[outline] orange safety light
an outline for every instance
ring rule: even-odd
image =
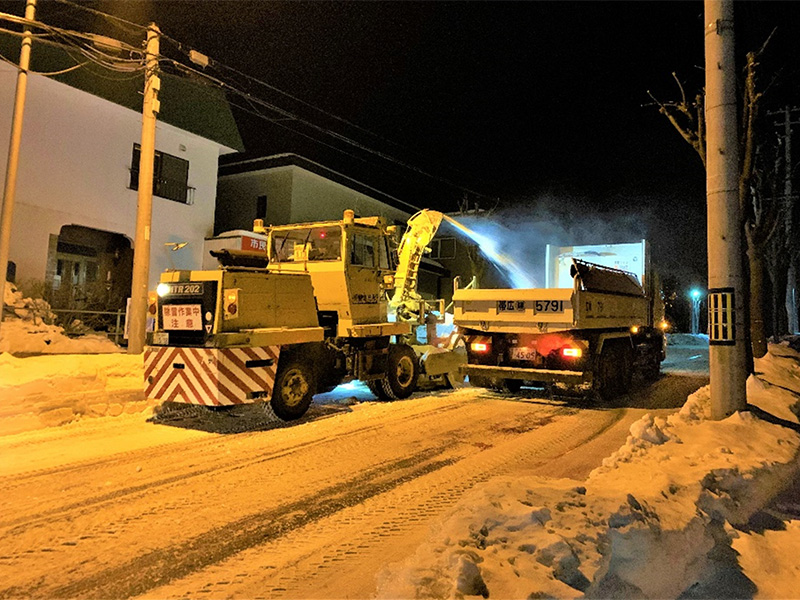
[[[571,358],[580,358],[582,355],[582,350],[579,348],[570,347],[566,347],[561,350],[562,357]]]
[[[148,292],[148,311],[150,315],[156,315],[157,311],[157,301],[158,295],[154,292]]]
[[[239,288],[235,289],[228,289],[224,290],[223,312],[223,316],[225,320],[236,318],[239,312],[238,301]]]

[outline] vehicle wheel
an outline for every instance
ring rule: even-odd
[[[420,370],[419,361],[415,352],[410,346],[403,344],[390,345],[387,361],[386,377],[378,382],[386,399],[394,400],[407,398],[415,391]],[[381,398],[381,394],[376,394]]]
[[[502,387],[503,391],[515,394],[519,392],[522,386],[522,380],[516,379],[504,379]]]
[[[627,345],[620,347],[619,354],[618,368],[617,391],[617,395],[623,395],[629,392],[631,388],[633,379],[633,366],[634,360],[633,349]]]
[[[303,361],[292,361],[280,367],[276,376],[272,397],[270,403],[275,414],[283,420],[295,420],[304,415],[310,405],[315,388],[313,369]]]
[[[616,362],[621,358],[619,354],[611,344],[605,344],[600,354],[594,374],[592,390],[599,399],[603,401],[608,401],[612,399],[617,395],[619,366]]]
[[[374,395],[380,400],[385,401],[393,399],[388,397],[383,390],[382,380],[370,380],[366,382],[367,386]]]

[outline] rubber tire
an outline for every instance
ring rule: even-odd
[[[606,402],[611,400],[617,395],[619,374],[617,362],[620,358],[620,353],[617,352],[613,344],[606,343],[602,349],[594,375],[592,389],[594,393],[601,401]]]
[[[382,380],[370,380],[366,382],[367,386],[374,395],[380,400],[391,400],[383,392]]]
[[[307,411],[310,405],[315,391],[314,370],[309,364],[300,360],[293,360],[279,367],[274,384],[272,396],[270,403],[273,410],[278,417],[286,421],[295,420],[303,416]]]
[[[387,360],[386,375],[384,379],[376,381],[379,392],[376,394],[380,399],[387,400],[405,399],[412,395],[416,389],[420,371],[419,361],[416,354],[412,348],[405,344],[390,345]]]
[[[626,395],[632,388],[634,364],[634,352],[633,348],[627,345],[621,345],[619,348],[619,359],[618,376],[616,384],[617,390],[617,395]]]

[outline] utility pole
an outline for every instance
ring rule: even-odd
[[[742,224],[738,197],[739,159],[737,121],[736,77],[734,49],[733,0],[705,0],[705,50],[707,150],[708,278],[709,342],[712,419],[719,420],[746,408],[746,329],[743,290]]]
[[[133,274],[129,317],[130,321],[129,325],[128,354],[138,354],[143,351],[146,331],[151,232],[152,205],[155,146],[156,122],[160,107],[158,96],[160,85],[158,63],[160,31],[154,22],[148,28],[145,61],[145,76],[138,188],[137,216],[134,249]]]
[[[30,26],[26,24],[23,30],[23,38],[21,44],[14,109],[12,121],[3,198],[2,212],[0,214],[0,277],[2,284],[0,291],[0,327],[2,327],[2,321],[4,310],[4,298],[10,248],[11,229],[16,190],[16,185],[23,120],[27,87],[27,80],[30,61],[32,38]],[[35,19],[36,0],[27,0],[25,12],[25,19],[29,22]]]

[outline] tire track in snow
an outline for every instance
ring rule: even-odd
[[[182,543],[149,552],[129,561],[66,585],[46,590],[28,590],[28,594],[56,597],[71,597],[121,598],[138,595],[280,536],[291,530],[359,504],[371,497],[385,492],[404,483],[450,464],[451,460],[435,460],[452,446],[451,442],[445,445],[426,450],[413,457],[402,459],[363,473],[357,477],[329,487],[314,495],[272,510],[256,513],[208,531]],[[0,598],[12,597],[19,590],[0,590]]]
[[[342,594],[341,589],[329,582],[341,573],[343,578],[351,578],[374,556],[387,557],[397,540],[408,536],[412,532],[425,534],[430,520],[452,507],[473,487],[493,477],[550,461],[603,434],[625,415],[625,409],[578,412],[563,408],[553,413],[523,420],[529,429],[515,438],[497,446],[486,445],[479,451],[368,499],[362,507],[346,509],[333,518],[327,516],[298,530],[232,557],[164,588],[152,590],[150,594],[160,597],[196,596],[201,593],[213,597],[306,597]],[[368,595],[371,590],[360,590]]]
[[[344,439],[380,430],[384,423],[377,423],[337,434],[299,443],[263,455],[231,461],[228,457],[223,464],[204,467],[109,492],[62,505],[31,515],[26,515],[0,521],[0,527],[11,527],[7,534],[14,534],[27,527],[64,519],[66,513],[76,511],[80,514],[97,511],[105,504],[119,501],[128,496],[151,493],[158,488],[177,484],[193,478],[206,476],[216,473],[228,473],[258,465],[288,456],[298,451],[322,445],[337,443]],[[208,456],[220,445],[220,437],[212,440],[198,440],[186,443],[168,444],[117,454],[108,459],[52,470],[40,470],[21,478],[10,476],[0,479],[0,486],[7,498],[11,497],[15,489],[28,485],[35,485],[35,479],[53,480],[53,476],[66,477],[79,470],[91,478],[95,471],[107,465],[126,465],[145,452],[147,461],[160,462],[177,453],[198,456]],[[402,422],[428,418],[437,414],[457,410],[463,406],[461,402],[448,405],[438,406],[434,409],[405,416]],[[19,510],[5,509],[2,513],[19,515]],[[152,454],[152,450],[159,450],[158,454]],[[8,479],[12,485],[6,485]],[[258,435],[254,433],[246,437]]]

